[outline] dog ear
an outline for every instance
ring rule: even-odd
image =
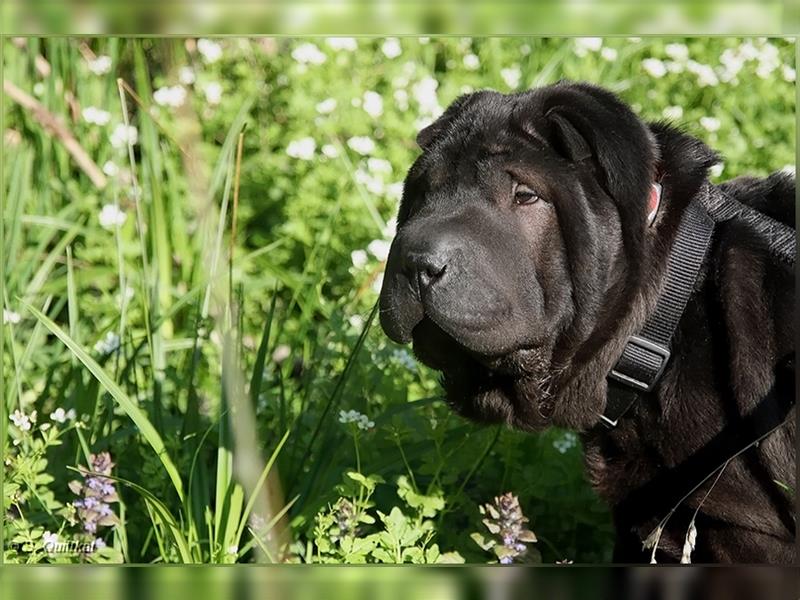
[[[573,162],[579,162],[592,156],[592,151],[586,140],[578,131],[566,116],[559,113],[558,108],[552,108],[545,116],[552,123],[555,134],[554,137],[554,144],[558,152]]]
[[[592,158],[595,162],[601,184],[610,196],[619,201],[645,197],[654,174],[656,147],[651,133],[632,111],[614,96],[603,90],[587,90],[578,88],[572,98],[559,98],[572,101],[559,103],[546,110],[545,117],[550,126],[552,143],[556,151],[569,160],[578,163]]]

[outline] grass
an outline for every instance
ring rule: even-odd
[[[4,40],[4,74],[25,96],[4,99],[3,240],[3,427],[6,562],[445,562],[495,560],[470,535],[483,529],[481,507],[506,491],[515,494],[538,540],[521,561],[608,562],[614,538],[607,509],[585,482],[580,445],[568,432],[552,430],[535,435],[475,426],[451,414],[441,398],[436,374],[417,364],[407,350],[391,344],[374,324],[377,292],[403,174],[416,155],[415,132],[461,92],[487,86],[506,91],[573,77],[611,86],[646,119],[672,118],[725,154],[720,180],[746,173],[761,175],[794,162],[794,48],[788,40],[610,38],[601,43],[561,38],[364,39],[336,43],[320,39],[56,39]],[[109,522],[91,531],[70,483],[96,477],[112,487]],[[76,158],[30,104],[31,99],[75,138],[103,178]],[[53,537],[96,544],[92,552],[49,553],[45,543]],[[107,474],[91,470],[106,451],[115,465]],[[701,84],[709,65],[718,82]],[[337,101],[332,113],[323,108],[328,97]]]

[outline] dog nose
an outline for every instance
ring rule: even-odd
[[[443,279],[447,271],[451,252],[450,245],[445,242],[428,244],[424,247],[414,249],[406,255],[405,267],[406,275],[412,283],[417,285],[421,293]]]

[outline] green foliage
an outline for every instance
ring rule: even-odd
[[[432,518],[443,509],[445,504],[441,492],[428,496],[417,493],[404,475],[397,480],[397,494],[405,502],[407,514],[398,506],[393,506],[388,514],[377,510],[378,521],[368,511],[375,506],[371,499],[377,485],[385,482],[383,478],[375,475],[365,476],[357,472],[346,472],[346,480],[337,488],[343,495],[331,506],[317,514],[313,533],[314,547],[307,558],[308,562],[357,564],[370,563],[397,564],[401,563],[424,564],[449,563],[463,563],[463,558],[456,552],[441,553],[438,544],[431,542],[436,533]]]
[[[4,110],[2,354],[4,493],[6,560],[13,562],[440,562],[506,560],[479,507],[510,491],[536,535],[525,560],[608,562],[613,536],[608,510],[585,481],[580,442],[573,433],[553,430],[534,435],[472,425],[453,415],[441,397],[437,374],[416,363],[409,350],[395,346],[375,326],[377,292],[405,171],[417,155],[414,134],[460,94],[485,87],[512,92],[570,77],[610,87],[647,119],[672,119],[723,153],[724,167],[714,178],[764,174],[794,163],[794,45],[785,39],[447,38],[272,39],[4,39],[4,77],[66,127],[107,180],[99,186],[41,119],[41,114],[6,96]],[[48,542],[82,539],[70,484],[79,468],[105,451],[113,458],[117,519],[99,532],[106,547],[74,552],[47,552]]]

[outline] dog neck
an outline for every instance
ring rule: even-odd
[[[662,186],[653,221],[649,225],[643,240],[644,247],[637,254],[645,263],[638,271],[639,277],[625,298],[615,298],[614,303],[621,308],[606,312],[599,325],[590,338],[596,340],[589,358],[574,356],[559,381],[554,381],[555,394],[558,398],[552,419],[553,424],[582,431],[588,430],[598,423],[605,407],[607,393],[606,376],[622,354],[629,337],[639,331],[656,306],[670,251],[686,208],[707,181],[707,170],[718,161],[717,155],[699,140],[661,123],[650,125],[659,159],[654,166],[654,182]]]

